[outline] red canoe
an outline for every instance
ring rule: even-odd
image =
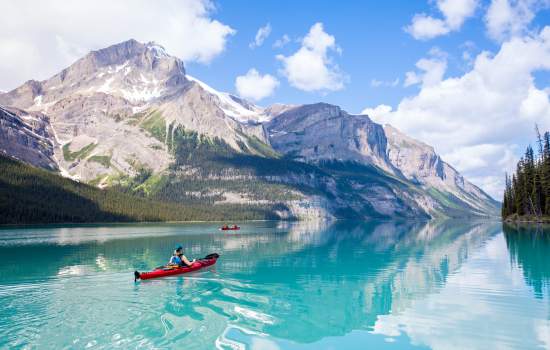
[[[185,267],[177,267],[175,268],[161,267],[149,272],[143,272],[141,273],[137,271],[134,272],[135,280],[140,279],[144,280],[148,279],[168,276],[182,274],[191,272],[196,271],[208,266],[214,265],[219,257],[218,253],[208,254],[205,258],[195,261],[191,266]]]
[[[219,229],[223,231],[228,230],[240,230],[240,227],[236,226],[238,227],[223,227]]]

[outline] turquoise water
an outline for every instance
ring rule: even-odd
[[[501,223],[395,223],[371,223],[337,222],[332,224],[260,222],[243,224],[240,232],[220,233],[215,224],[131,225],[12,228],[0,229],[0,348],[67,349],[277,349],[397,349],[420,348],[449,349],[550,349],[550,234],[540,230],[504,230]],[[221,258],[213,268],[191,274],[133,283],[133,271],[150,269],[168,260],[171,251],[176,243],[183,244],[187,257],[201,257],[212,252],[220,252]]]

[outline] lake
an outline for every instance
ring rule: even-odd
[[[302,222],[262,222],[244,223],[240,231],[224,233],[217,230],[218,224],[149,224],[11,228],[0,229],[0,348],[5,349],[142,349],[385,349],[431,348],[436,349],[550,349],[550,233],[536,227],[520,229],[505,227],[499,222],[384,222],[374,223],[339,221],[334,223]],[[182,244],[186,256],[197,258],[216,251],[222,256],[212,268],[186,275],[134,282],[133,270],[147,271],[167,261],[176,244]]]

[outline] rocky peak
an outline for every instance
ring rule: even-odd
[[[92,74],[105,68],[117,71],[124,69],[126,73],[130,68],[135,68],[144,71],[155,71],[166,77],[176,74],[185,76],[185,69],[182,61],[175,57],[168,55],[163,47],[153,42],[144,44],[132,39],[127,41],[113,45],[103,49],[92,51],[59,74],[60,82],[71,78],[71,76],[78,74],[79,76]]]
[[[393,173],[395,169],[391,165],[386,155],[386,146],[387,142],[383,128],[379,124],[373,123],[367,115],[351,115],[340,109],[340,107],[324,103],[310,104],[292,108],[280,114],[267,124],[270,140],[275,149],[282,153],[296,156],[300,159],[307,161],[334,160],[347,161],[354,161],[371,164]]]
[[[46,112],[49,107],[61,100],[75,94],[89,96],[95,93],[104,93],[123,98],[136,106],[140,106],[167,95],[172,95],[187,84],[183,62],[176,57],[168,55],[161,46],[153,42],[144,44],[133,40],[129,40],[100,50],[91,52],[48,80],[42,82],[30,81],[19,88],[0,96],[0,103],[26,109]]]
[[[192,130],[209,137],[221,139],[238,152],[243,150],[241,145],[249,143],[246,135],[254,135],[266,143],[262,125],[257,125],[257,131],[244,117],[253,117],[254,111],[246,108],[230,98],[228,94],[220,93],[195,80],[191,80],[176,98],[172,98],[165,101],[157,108],[162,115],[166,125],[182,126],[187,130]]]
[[[100,65],[104,66],[121,64],[130,59],[138,57],[144,53],[147,45],[139,42],[134,39],[132,39],[101,49],[92,51],[82,60],[93,59]]]
[[[321,122],[325,122],[330,119],[340,116],[340,118],[344,116],[340,107],[324,103],[303,105],[292,109],[289,109],[281,113],[275,118],[271,124],[272,128],[280,129],[284,129],[287,131],[291,131],[294,129],[299,130],[304,129],[311,125],[314,125]]]
[[[95,90],[101,92],[117,94],[117,89],[121,96],[131,100],[146,100],[154,97],[158,97],[169,90],[183,86],[186,82],[183,62],[176,57],[168,55],[161,46],[153,42],[143,44],[132,39],[97,51],[93,51],[48,81],[48,86],[54,88],[58,86],[84,88],[88,91]]]
[[[275,117],[289,110],[300,106],[298,105],[284,104],[278,103],[276,103],[264,109],[264,113],[269,116],[271,117]]]
[[[22,105],[26,106],[34,104],[36,99],[43,94],[43,86],[41,82],[34,80],[29,80],[19,87],[9,92],[4,93],[0,95],[0,103],[6,106],[13,106]]]
[[[270,117],[265,113],[263,109],[246,100],[224,92],[220,92],[214,89],[205,83],[191,76],[187,75],[186,78],[199,86],[203,91],[211,96],[212,103],[213,103],[227,116],[238,122],[248,124],[254,124],[267,121]]]

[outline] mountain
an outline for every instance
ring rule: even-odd
[[[30,111],[41,111],[50,116],[56,140],[61,147],[55,150],[60,167],[76,178],[91,182],[98,177],[115,176],[120,173],[136,174],[142,166],[157,172],[165,168],[174,160],[165,145],[178,126],[210,137],[222,137],[232,148],[239,150],[249,143],[248,136],[265,140],[261,129],[253,125],[244,125],[232,117],[247,109],[246,105],[238,111],[239,102],[221,94],[216,94],[203,84],[187,78],[182,61],[165,53],[164,49],[153,43],[141,44],[134,39],[108,48],[92,52],[51,78],[43,82],[31,81],[16,89],[0,96],[0,104],[14,106]],[[232,116],[226,111],[235,111]]]
[[[52,129],[47,116],[38,112],[29,113],[15,108],[5,108],[0,106],[0,150],[4,153],[28,163],[47,169],[53,170],[57,170],[57,162],[54,156],[54,144],[52,136]]]
[[[10,141],[0,145],[4,153],[39,167],[57,170],[66,176],[104,188],[108,187],[157,200],[212,205],[233,204],[272,207],[274,215],[282,218],[343,217],[361,218],[384,217],[483,216],[496,214],[498,203],[464,178],[436,154],[432,148],[404,135],[390,126],[379,125],[365,115],[350,115],[337,106],[321,103],[310,105],[275,105],[263,108],[230,94],[218,91],[188,74],[180,60],[170,55],[158,44],[130,40],[88,54],[46,81],[29,81],[14,90],[0,95],[0,105],[11,117],[1,117],[0,132],[10,135]]]
[[[268,206],[219,205],[215,207],[155,201],[115,190],[102,190],[89,185],[83,184],[43,169],[33,167],[0,154],[0,224],[62,223],[67,222],[116,222],[149,221],[220,220],[230,217],[236,220],[273,219],[272,209]]]
[[[442,160],[432,147],[405,135],[390,125],[384,125],[384,129],[387,140],[387,154],[390,161],[410,182],[417,183],[436,197],[447,196],[452,196],[449,200],[466,203],[475,211],[482,213],[492,212],[500,205],[479,188],[468,181],[450,165]]]
[[[391,173],[396,172],[386,155],[386,139],[383,127],[371,121],[368,116],[353,116],[343,111],[337,106],[321,103],[316,104],[299,106],[285,110],[267,124],[271,144],[278,151],[284,154],[291,155],[297,159],[307,162],[316,162],[324,160],[351,161],[366,164],[371,164]]]
[[[366,115],[350,115],[336,106],[320,103],[312,105],[296,106],[283,110],[266,125],[272,146],[279,152],[293,157],[301,161],[316,164],[332,160],[373,165],[399,179],[403,179],[425,190],[431,196],[451,207],[455,204],[465,204],[473,214],[493,213],[498,204],[480,189],[466,180],[451,166],[442,160],[432,147],[405,135],[390,125],[383,126],[374,122]],[[430,203],[426,203],[428,211],[433,210]]]

